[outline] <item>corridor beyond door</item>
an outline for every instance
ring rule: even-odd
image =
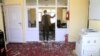
[[[56,20],[55,22],[56,18],[57,17],[53,17],[56,13],[56,9],[52,7],[51,8],[49,7],[50,8],[46,7],[43,7],[39,8],[38,14],[40,15],[38,15],[39,19],[39,37],[41,41],[45,41],[43,40],[50,41],[54,41],[55,39],[55,26]],[[49,28],[47,32],[44,33],[44,30],[47,28],[44,28],[42,22],[43,24],[42,17],[44,14],[44,10],[47,10],[47,15],[49,15],[54,18],[47,18],[45,19],[50,19],[50,24],[48,28]],[[45,34],[46,34],[46,36],[44,36]],[[47,35],[48,35],[48,37],[46,37]],[[48,33],[48,34],[47,34],[47,33]]]

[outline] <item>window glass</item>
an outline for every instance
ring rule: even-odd
[[[28,11],[28,27],[36,27],[36,9],[34,8],[30,8]]]

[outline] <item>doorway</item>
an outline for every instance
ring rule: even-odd
[[[65,39],[65,35],[68,34],[67,26],[68,20],[66,19],[68,10],[68,0],[26,0],[25,4],[26,2],[25,6],[27,14],[25,15],[27,16],[26,20],[27,18],[26,22],[27,20],[26,25],[27,23],[26,31],[27,35],[26,39],[29,39],[25,41],[31,41],[29,40],[34,41],[44,41],[43,32],[43,28],[42,30],[43,27],[41,21],[42,23],[42,15],[44,14],[43,11],[46,10],[47,10],[48,14],[52,16],[55,14],[56,16],[55,17],[50,19],[51,26],[48,28],[50,28],[49,31],[49,41],[53,41],[51,40],[56,41],[64,41]]]
[[[44,15],[43,11],[46,10],[47,10],[47,14],[51,16],[54,16],[56,13],[56,9],[53,7],[40,7],[38,12],[39,16],[38,14],[39,18],[39,37],[42,42],[43,40],[44,42],[45,38],[47,39],[47,37],[42,36],[44,35],[44,34],[42,22],[42,18],[40,18]],[[54,18],[50,18],[50,24],[48,32],[48,37],[48,41],[50,41],[53,40],[51,41],[55,40],[55,26],[56,20],[55,22],[56,18],[55,16]],[[46,33],[47,33],[47,32],[46,31]]]

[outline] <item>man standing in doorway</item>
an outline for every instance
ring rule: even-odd
[[[55,16],[56,15],[52,16],[51,17],[48,13],[47,15],[47,10],[44,10],[44,15],[42,15],[42,20],[43,32],[43,36],[44,40],[47,40],[48,42],[49,34],[49,30],[51,29],[49,29],[51,24],[50,19],[50,18],[54,18]]]

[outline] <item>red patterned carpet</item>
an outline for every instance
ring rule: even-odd
[[[7,55],[10,56],[73,56],[72,51],[75,47],[75,43],[70,43],[66,41],[67,42],[51,42],[43,44],[42,42],[37,42],[23,43],[11,43],[7,45]]]

